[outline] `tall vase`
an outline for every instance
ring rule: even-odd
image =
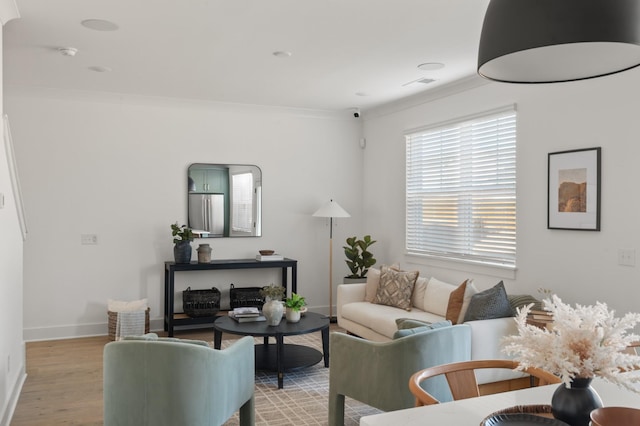
[[[174,246],[174,257],[175,263],[181,263],[179,264],[190,263],[191,260],[192,248],[189,240],[183,240],[178,242]]]
[[[551,407],[552,413],[555,418],[565,422],[572,426],[588,426],[590,422],[590,412],[603,406],[601,398],[591,386],[592,378],[574,378],[568,388],[565,384],[560,384],[552,396]]]
[[[267,325],[272,326],[278,326],[281,322],[284,310],[283,302],[279,300],[269,300],[262,306],[262,312],[266,319]]]

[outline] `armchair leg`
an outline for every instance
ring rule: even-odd
[[[344,416],[345,400],[345,396],[341,394],[329,394],[329,418],[328,420],[329,426],[344,426]]]
[[[253,394],[250,399],[245,402],[241,407],[239,413],[240,426],[255,426],[255,398]]]

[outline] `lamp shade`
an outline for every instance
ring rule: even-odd
[[[350,217],[350,214],[343,209],[338,203],[332,200],[330,200],[320,207],[313,215],[315,217],[331,217],[329,218],[338,217]]]
[[[579,80],[603,76],[627,70],[640,65],[640,0],[490,0],[484,20],[478,52],[478,74],[491,80],[515,83],[547,83]]]

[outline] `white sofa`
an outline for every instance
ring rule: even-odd
[[[429,312],[420,307],[420,301],[414,295],[411,310],[407,311],[396,307],[372,303],[365,300],[365,283],[339,285],[337,289],[337,324],[348,332],[369,340],[382,342],[392,340],[394,334],[397,330],[396,319],[407,318],[430,322],[437,322],[446,320],[441,311],[437,313]],[[516,323],[512,317],[500,318],[463,322],[471,327],[471,359],[495,359],[510,358],[502,352],[501,339],[508,335],[517,334]],[[515,378],[521,376],[515,373],[496,370],[478,373],[478,383],[487,383]]]

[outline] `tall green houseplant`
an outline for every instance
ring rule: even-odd
[[[351,273],[347,278],[365,278],[369,268],[375,264],[376,260],[371,252],[367,251],[369,247],[377,241],[372,240],[370,235],[365,235],[363,239],[359,239],[355,236],[346,239],[346,246],[343,246],[347,265]]]

